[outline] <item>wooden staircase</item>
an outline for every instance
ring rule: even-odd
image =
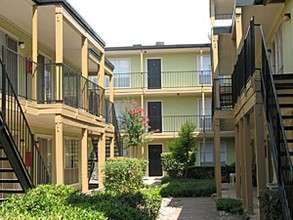
[[[282,194],[283,204],[286,202],[287,204],[288,210],[286,209],[287,214],[283,216],[286,219],[292,219],[293,213],[293,166],[292,168],[293,160],[293,74],[274,74],[273,78],[277,99],[279,108],[278,112],[280,112],[280,121],[277,115],[271,119],[278,125],[274,128],[279,130],[276,132],[276,137],[279,142],[277,143],[278,167],[278,179],[280,180],[281,186],[285,191],[286,195]],[[269,108],[267,111],[271,111]]]
[[[279,104],[280,109],[286,136],[287,140],[287,144],[290,156],[290,157],[293,164],[293,74],[279,74],[273,76]],[[288,167],[281,167],[284,169],[288,169]]]
[[[2,201],[6,199],[9,195],[13,194],[17,194],[24,193],[24,191],[16,174],[15,175],[15,171],[11,165],[10,161],[9,160],[1,143],[0,144],[0,201]]]

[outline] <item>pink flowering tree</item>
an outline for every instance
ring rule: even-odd
[[[132,147],[134,152],[134,155],[137,156],[138,150],[138,148],[142,147],[144,143],[146,143],[150,141],[148,137],[149,133],[150,135],[149,129],[150,127],[148,123],[149,122],[149,118],[148,117],[144,115],[143,110],[134,100],[131,104],[132,105],[126,105],[125,110],[122,114],[121,123],[121,127],[124,134],[123,138],[125,146],[128,148]]]

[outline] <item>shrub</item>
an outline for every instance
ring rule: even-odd
[[[186,178],[188,170],[187,167],[195,163],[194,159],[197,158],[192,154],[196,152],[195,151],[196,142],[194,137],[193,136],[193,132],[195,128],[194,124],[190,122],[186,122],[186,123],[182,125],[179,133],[179,137],[171,142],[169,146],[170,150],[171,151],[174,158],[177,162],[183,164],[185,174],[184,175]]]
[[[264,211],[265,217],[268,220],[273,220],[281,219],[282,211],[281,203],[279,194],[278,190],[274,190],[266,189],[262,191],[261,190],[259,198],[260,204],[260,208]]]
[[[210,196],[214,193],[216,192],[216,188],[215,183],[213,179],[202,180],[190,179],[169,179],[169,183],[164,183],[161,188],[160,193],[162,197],[205,197]]]
[[[164,170],[165,171],[166,171],[169,176],[174,178],[178,178],[183,176],[184,166],[185,165],[181,163],[175,159],[171,152],[165,152],[161,154],[161,160],[162,166]]]
[[[94,193],[91,196],[82,194],[72,187],[61,185],[43,185],[27,192],[26,194],[18,196],[15,195],[11,197],[6,201],[0,204],[0,219],[16,219],[20,220],[35,219],[35,220],[44,219],[52,220],[59,219],[69,220],[73,219],[86,220],[104,220],[108,219],[123,220],[127,219],[148,220],[154,220],[157,216],[161,201],[158,188],[144,189],[140,192],[132,194],[128,193],[122,194],[122,193],[107,191],[105,193],[98,191]]]
[[[214,178],[214,167],[204,166],[193,166],[188,168],[188,173],[187,177],[189,178],[202,179],[210,179]]]
[[[71,206],[68,201],[73,196],[79,195],[76,189],[68,186],[62,185],[40,185],[35,189],[29,190],[26,194],[22,195],[14,195],[8,198],[8,200],[4,202],[0,205],[0,216],[4,219],[71,219],[94,219],[102,220],[106,219],[102,212],[87,209],[83,209],[79,207]]]
[[[123,193],[136,192],[143,186],[143,177],[145,174],[147,163],[145,160],[143,160],[132,158],[114,158],[116,159],[111,159],[106,162],[104,172],[105,170],[105,184],[106,190],[114,191]]]
[[[105,216],[110,219],[120,220],[129,219],[134,219],[145,220],[156,219],[161,202],[161,198],[158,188],[152,188],[148,189],[144,189],[139,192],[133,193],[122,193],[111,191],[106,191],[105,193],[98,191],[94,192],[92,197],[87,196],[77,197],[70,201],[76,205],[82,206],[85,204],[90,204],[91,209],[98,210],[104,212]]]
[[[244,211],[243,207],[242,209],[242,204],[241,200],[237,199],[227,198],[221,198],[216,200],[216,206],[218,211],[224,211],[232,214],[243,215]]]

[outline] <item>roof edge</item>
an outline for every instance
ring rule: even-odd
[[[108,51],[117,51],[132,50],[136,50],[153,49],[176,49],[193,48],[207,48],[211,47],[211,43],[206,43],[202,44],[182,44],[164,45],[144,45],[146,46],[138,45],[129,46],[115,47],[106,47],[105,50]]]

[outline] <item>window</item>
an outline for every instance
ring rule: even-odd
[[[198,102],[198,111],[199,115],[198,119],[199,123],[198,124],[199,128],[203,130],[204,131],[213,129],[212,128],[212,99],[210,98],[206,98],[205,101],[204,105],[204,109],[205,111],[203,113],[203,106],[202,99],[199,99]],[[205,117],[202,116],[204,115]]]
[[[113,70],[114,76],[114,88],[129,88],[130,86],[130,72],[131,68],[130,67],[130,59],[128,58],[118,58],[116,59],[110,59],[111,62],[114,66],[114,72]],[[106,81],[106,87],[109,86],[109,78],[107,83]]]
[[[211,57],[206,55],[204,56],[197,56],[197,63],[198,77],[198,81],[199,85],[211,85],[212,83],[211,66]]]
[[[76,168],[78,168],[78,154],[79,140],[75,139],[65,139],[64,150],[64,157],[65,169]]]
[[[204,146],[203,143],[200,143],[200,164],[203,165],[208,165],[213,166],[214,164],[214,156],[213,152],[214,150],[213,143],[206,143],[204,148]],[[224,165],[227,163],[227,154],[226,143],[221,143],[221,164]]]

